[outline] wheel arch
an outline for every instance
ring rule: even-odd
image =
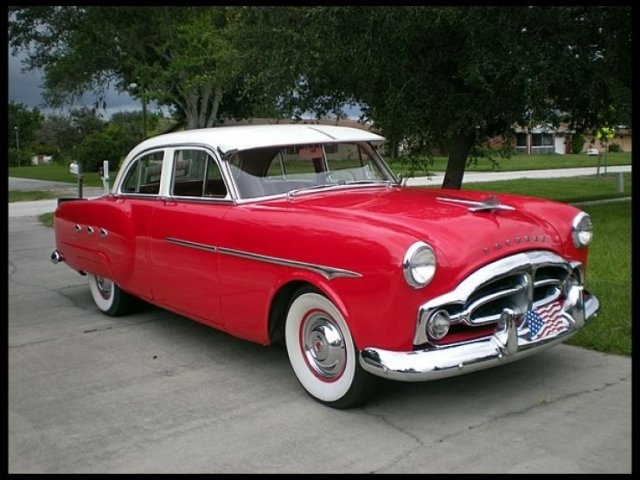
[[[284,340],[284,330],[288,308],[297,291],[304,286],[308,286],[318,291],[318,293],[325,295],[339,310],[348,324],[349,315],[345,305],[339,295],[325,281],[316,281],[307,277],[298,277],[290,279],[279,286],[272,298],[269,309],[268,324],[268,337],[271,344],[280,342]]]

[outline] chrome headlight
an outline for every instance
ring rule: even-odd
[[[584,212],[580,212],[574,219],[572,225],[572,237],[574,245],[578,248],[583,248],[590,244],[593,237],[593,225],[590,216]]]
[[[402,266],[405,279],[410,286],[417,289],[427,286],[434,276],[436,269],[436,260],[434,252],[430,246],[423,242],[419,241],[410,246],[404,257]]]

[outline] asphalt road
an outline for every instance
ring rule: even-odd
[[[345,411],[331,410],[307,397],[292,374],[284,348],[254,345],[151,306],[127,317],[113,318],[100,314],[92,303],[86,279],[62,264],[53,266],[48,260],[54,245],[53,231],[40,225],[35,216],[9,216],[8,340],[8,473],[632,473],[631,359],[562,345],[515,363],[455,378],[412,384],[386,382],[366,407]]]

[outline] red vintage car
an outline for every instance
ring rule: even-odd
[[[316,400],[337,409],[359,405],[369,397],[378,377],[403,381],[424,381],[466,373],[518,359],[566,340],[597,314],[600,302],[583,288],[592,226],[589,215],[572,206],[536,198],[480,192],[409,187],[400,183],[378,153],[385,138],[365,130],[324,125],[267,125],[192,130],[153,137],[136,146],[124,160],[110,193],[98,198],[60,202],[55,214],[56,248],[50,257],[54,263],[63,262],[89,279],[89,289],[98,310],[113,316],[124,314],[135,297],[246,340],[266,345],[284,341],[293,370],[302,387]]]

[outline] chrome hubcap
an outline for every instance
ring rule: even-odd
[[[346,351],[344,338],[341,331],[335,322],[323,312],[318,312],[310,315],[304,323],[301,340],[303,343],[303,352],[310,367],[319,375],[328,379],[333,379],[338,377],[343,373],[346,363]]]
[[[105,300],[109,300],[111,298],[112,290],[113,286],[112,281],[103,277],[96,276],[96,285],[98,290],[100,294]]]

